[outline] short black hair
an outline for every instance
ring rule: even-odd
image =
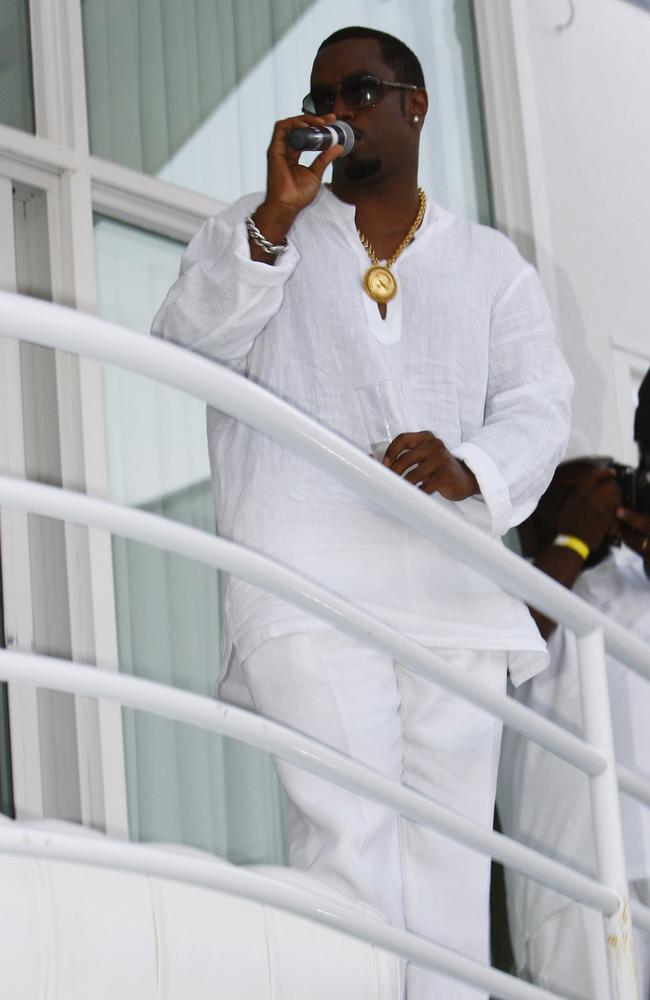
[[[337,31],[326,38],[319,47],[319,52],[326,47],[349,39],[372,38],[376,39],[380,46],[382,60],[395,74],[395,79],[400,82],[410,84],[424,88],[425,82],[421,64],[414,52],[403,42],[394,36],[376,29],[357,26],[351,26]]]

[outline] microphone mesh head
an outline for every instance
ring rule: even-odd
[[[347,155],[353,148],[355,141],[355,136],[352,128],[347,122],[340,120],[334,121],[334,126],[342,135],[343,156]]]

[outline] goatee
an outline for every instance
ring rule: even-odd
[[[369,179],[378,173],[381,167],[381,160],[377,158],[372,158],[368,159],[356,159],[347,161],[342,165],[342,173],[346,180],[356,181]]]

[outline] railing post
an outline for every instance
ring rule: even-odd
[[[604,918],[608,962],[613,1000],[638,1000],[629,899],[615,758],[603,631],[597,628],[584,636],[576,637],[584,734],[585,739],[604,754],[608,761],[608,767],[603,773],[589,778],[594,828],[598,875],[601,881],[615,889],[619,896],[618,910]]]

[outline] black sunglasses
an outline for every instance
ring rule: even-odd
[[[374,75],[358,73],[347,77],[335,85],[315,85],[304,98],[302,104],[303,112],[322,116],[332,112],[336,99],[336,95],[340,92],[342,100],[350,110],[375,107],[385,95],[385,87],[404,90],[415,90],[420,89],[415,85],[383,80]]]

